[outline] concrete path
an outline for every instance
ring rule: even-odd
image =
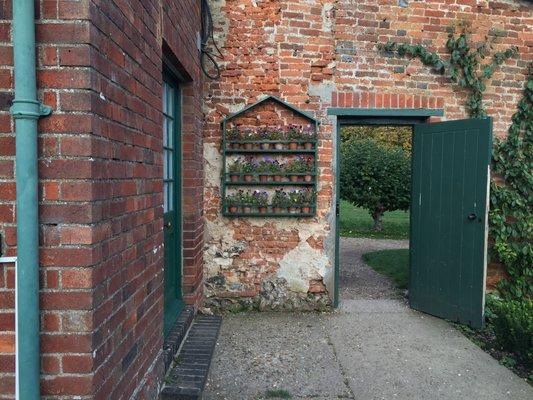
[[[431,400],[435,399],[458,400],[529,400],[533,399],[533,388],[496,361],[444,321],[410,310],[395,290],[385,290],[379,276],[374,278],[376,291],[365,288],[367,296],[354,295],[350,299],[350,279],[346,280],[342,293],[346,295],[339,310],[329,313],[250,313],[225,316],[204,396],[204,400],[251,400],[266,399],[269,390],[281,389],[290,393],[293,399],[325,400],[342,399],[372,400],[379,399]],[[358,261],[361,249],[400,247],[404,244],[387,241],[349,239],[343,241],[343,246],[355,247],[359,250],[343,249],[343,256],[351,255],[353,268],[362,269],[369,268]],[[370,271],[356,271],[354,276],[365,276]]]

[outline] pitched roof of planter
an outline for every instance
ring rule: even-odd
[[[236,117],[241,115],[266,102],[271,101],[275,102],[301,116],[315,123],[318,123],[317,119],[314,118],[309,114],[303,111],[273,95],[269,95],[263,99],[256,102],[235,113],[232,114],[222,120],[222,123],[227,122]]]

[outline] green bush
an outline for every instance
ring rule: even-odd
[[[487,302],[487,317],[495,335],[497,344],[503,349],[515,353],[517,357],[521,359],[527,367],[533,367],[533,300],[528,299],[518,300],[504,300],[492,297],[488,297]]]
[[[374,231],[381,231],[381,219],[385,211],[408,210],[410,203],[410,180],[411,172],[410,157],[400,148],[390,148],[382,146],[372,139],[363,139],[353,138],[341,143],[341,160],[340,183],[341,187],[340,198],[369,211],[374,221]]]

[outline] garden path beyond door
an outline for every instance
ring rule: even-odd
[[[471,119],[436,123],[414,125],[412,173],[409,300],[411,308],[453,321],[479,327],[483,325],[486,255],[489,169],[491,154],[492,121],[488,119]]]

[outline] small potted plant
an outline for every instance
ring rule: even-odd
[[[289,197],[285,191],[280,189],[276,190],[274,195],[272,199],[272,205],[274,213],[279,213],[286,212],[287,208],[290,206],[290,202]]]
[[[302,171],[307,175],[304,175],[304,181],[307,182],[311,182],[313,179],[312,170],[313,172],[313,158],[311,157],[308,157],[304,158],[306,163],[306,167],[305,171]]]
[[[289,205],[288,209],[289,213],[294,214],[299,213],[301,212],[301,208],[302,196],[301,191],[297,190],[292,190],[294,191],[289,192],[288,196],[289,200]]]
[[[256,162],[255,161],[251,159],[247,159],[246,161],[242,163],[242,174],[244,174],[244,181],[247,182],[252,182],[254,178],[254,174],[257,170],[258,166]]]
[[[313,201],[313,197],[314,191],[315,190],[307,189],[303,191],[302,190],[300,199],[301,203],[301,212],[307,214],[311,213],[311,206]]]
[[[270,175],[271,169],[271,165],[272,161],[268,159],[267,159],[260,161],[258,164],[257,171],[259,175],[259,180],[262,182],[272,181],[272,176]]]
[[[270,172],[273,176],[273,180],[276,182],[281,182],[282,178],[282,165],[277,160],[273,160],[270,164]]]
[[[298,142],[301,138],[301,133],[297,126],[295,125],[290,125],[288,130],[287,133],[287,139],[290,140],[289,147],[290,150],[297,150],[299,147],[299,142]]]
[[[302,157],[294,158],[287,163],[285,167],[285,171],[289,177],[290,182],[297,182],[301,180],[301,174],[308,172],[309,167],[306,159]]]
[[[242,139],[245,143],[244,144],[244,149],[249,150],[253,149],[254,147],[254,143],[253,143],[257,138],[256,132],[250,129],[246,129],[242,134]]]
[[[253,199],[252,204],[258,209],[259,213],[266,213],[268,208],[268,196],[267,192],[263,191],[261,191],[255,190],[252,195]]]
[[[230,181],[233,182],[238,182],[240,179],[240,175],[242,174],[245,163],[245,161],[241,158],[237,158],[236,160],[229,164],[228,169],[230,176]]]
[[[284,139],[285,135],[283,131],[279,127],[270,131],[270,140],[275,142],[274,144],[274,148],[278,150],[283,150],[284,148],[284,144],[280,142]]]
[[[242,209],[243,213],[244,213],[248,214],[252,212],[252,207],[254,204],[254,199],[252,195],[248,192],[242,192],[241,195],[241,199]]]
[[[225,199],[225,204],[229,213],[237,213],[242,201],[242,191],[237,191],[239,192],[229,195],[227,195]]]
[[[265,128],[258,132],[258,137],[260,141],[260,145],[263,150],[268,150],[272,147],[270,142],[271,138],[271,133],[268,128]]]
[[[308,150],[312,150],[316,141],[316,133],[314,129],[313,129],[309,126],[307,126],[305,130],[302,133],[302,140],[305,140],[304,145],[304,149]]]
[[[226,140],[229,148],[235,148],[235,149],[240,147],[239,143],[234,143],[239,140],[241,136],[241,133],[238,127],[234,126],[231,130],[230,128],[226,133]]]

